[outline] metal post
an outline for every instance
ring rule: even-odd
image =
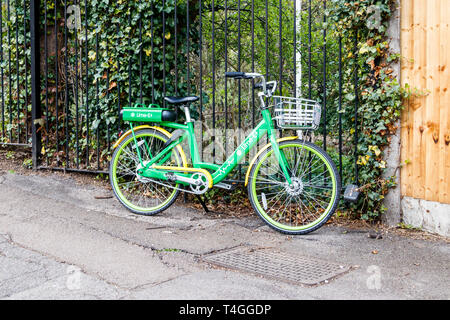
[[[41,155],[41,135],[39,130],[40,126],[40,122],[37,120],[41,119],[40,80],[40,33],[39,28],[40,6],[40,0],[31,0],[30,5],[30,9],[31,21],[30,25],[31,29],[31,57],[32,101],[32,152],[33,170],[38,168]]]
[[[356,31],[354,38],[355,65],[354,78],[355,103],[354,116],[354,124],[355,128],[354,139],[354,152],[355,174],[355,179],[356,185],[359,185],[359,178],[358,157],[358,144],[359,140],[358,131],[358,124],[359,118],[358,120],[359,104],[359,79],[358,74],[359,70],[358,59],[359,59],[358,54],[358,32]]]
[[[302,54],[301,50],[297,50],[297,35],[299,35],[301,41],[300,33],[301,31],[302,7],[302,0],[295,0],[295,7],[294,11],[295,17],[295,24],[294,47],[296,78],[295,82],[296,86],[295,91],[296,97],[299,98],[302,96],[302,64],[301,57],[302,59]],[[300,42],[300,46],[302,45]]]

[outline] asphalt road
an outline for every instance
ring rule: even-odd
[[[370,239],[367,230],[356,230],[328,225],[308,236],[290,237],[276,233],[265,226],[257,217],[241,219],[220,219],[178,205],[155,217],[141,217],[130,214],[114,199],[96,199],[97,196],[110,195],[109,191],[95,186],[78,184],[68,176],[64,178],[58,175],[21,175],[0,173],[0,299],[192,299],[196,300],[225,299],[241,300],[282,299],[296,300],[311,299],[435,299],[449,300],[450,296],[450,245],[443,241],[425,241],[385,233],[382,239]],[[321,285],[310,287],[263,277],[250,273],[211,266],[202,260],[203,255],[246,246],[273,248],[294,256],[299,255],[352,267],[351,271]]]

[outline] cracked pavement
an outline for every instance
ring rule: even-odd
[[[380,239],[369,239],[367,230],[353,230],[332,226],[326,226],[312,234],[300,237],[288,237],[270,230],[256,216],[243,219],[213,217],[186,207],[176,205],[160,215],[152,217],[135,216],[127,211],[114,199],[95,199],[111,192],[96,186],[77,183],[68,176],[2,174],[0,178],[0,299],[230,299],[239,300],[258,299],[450,299],[450,247],[447,242],[418,240],[389,234]],[[313,287],[304,287],[227,269],[213,267],[201,261],[203,255],[244,245],[276,248],[288,253],[297,254],[357,267],[352,271],[324,285]],[[374,275],[378,283],[373,286]]]

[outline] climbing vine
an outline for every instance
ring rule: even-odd
[[[162,104],[163,95],[186,95],[193,81],[188,81],[188,54],[195,54],[198,49],[195,17],[197,10],[194,3],[189,10],[192,19],[188,36],[187,19],[187,0],[143,1],[116,1],[106,0],[76,1],[47,0],[41,7],[41,30],[47,33],[47,38],[41,37],[42,61],[43,66],[41,99],[43,103],[42,136],[44,147],[41,152],[49,165],[65,166],[90,169],[97,165],[101,168],[107,167],[112,143],[122,128],[119,118],[119,111],[124,107],[138,103],[150,104],[155,103]],[[194,72],[190,66],[189,71]]]
[[[344,57],[348,70],[351,70],[353,76],[357,75],[358,81],[355,89],[355,81],[346,82],[343,88],[345,102],[351,106],[358,106],[358,114],[347,109],[343,116],[354,121],[357,116],[357,126],[345,128],[357,139],[355,154],[356,167],[358,182],[355,174],[352,181],[359,184],[362,196],[357,204],[351,206],[352,213],[364,219],[372,219],[379,218],[387,209],[383,204],[383,199],[392,187],[396,187],[395,176],[385,178],[386,167],[385,152],[398,128],[398,123],[401,113],[403,100],[409,96],[408,89],[402,87],[394,73],[393,64],[398,62],[400,55],[391,52],[387,32],[391,15],[395,9],[396,1],[392,0],[361,0],[355,1],[337,0],[333,9],[329,12],[331,20],[335,28],[335,34],[341,37],[345,51],[350,53]]]

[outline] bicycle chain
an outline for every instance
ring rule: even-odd
[[[172,185],[167,185],[161,182],[148,178],[140,177],[142,178],[138,179],[140,181],[144,183],[155,183],[172,189],[182,191],[180,192],[185,192],[190,194],[201,195],[205,193],[210,189],[209,186],[206,186],[206,190],[201,192],[197,192],[186,189],[183,189],[171,186]]]

